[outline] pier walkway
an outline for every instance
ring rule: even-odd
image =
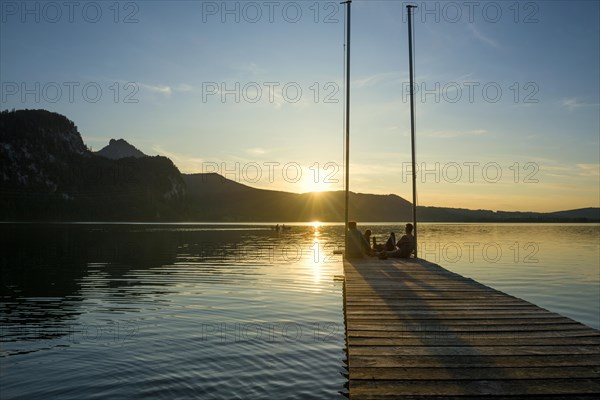
[[[349,399],[412,398],[539,398],[600,398],[600,332],[575,321],[451,272],[437,265],[419,259],[384,259],[344,260],[345,286],[344,304],[349,372]]]

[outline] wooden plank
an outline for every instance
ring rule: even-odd
[[[475,346],[504,345],[536,345],[540,346],[557,345],[593,345],[600,346],[600,337],[594,337],[516,337],[512,336],[504,338],[500,337],[484,337],[444,338],[446,337],[425,339],[420,337],[409,338],[387,337],[364,337],[348,336],[348,343],[354,346],[428,346],[432,345],[439,346],[456,346],[460,341]]]
[[[410,309],[402,308],[394,309],[390,308],[373,310],[373,308],[356,306],[346,312],[348,316],[362,316],[375,317],[391,315],[394,316],[430,316],[449,316],[460,315],[478,318],[481,318],[489,315],[494,316],[537,317],[539,316],[544,317],[548,316],[553,318],[557,315],[544,310],[535,309],[527,310],[519,310],[503,309],[499,310],[492,308],[485,310],[472,310],[454,309],[434,310],[419,308]]]
[[[399,367],[422,368],[457,368],[472,367],[476,368],[499,367],[507,368],[530,367],[545,367],[552,366],[559,367],[582,366],[597,368],[600,363],[600,356],[596,355],[533,355],[511,356],[499,356],[491,358],[484,356],[415,356],[411,357],[401,356],[352,356],[350,368],[359,367],[391,367],[395,368]],[[354,379],[351,375],[349,379]]]
[[[520,367],[512,368],[490,367],[483,368],[471,367],[447,368],[417,368],[407,367],[391,368],[361,367],[349,368],[354,379],[383,380],[472,380],[477,379],[494,380],[500,377],[504,379],[576,379],[581,378],[600,379],[600,368],[592,368],[581,366],[573,366],[566,368],[558,366],[550,367]]]
[[[475,396],[499,394],[516,396],[529,395],[564,394],[596,394],[600,392],[600,383],[595,379],[553,379],[523,380],[517,379],[475,380],[460,380],[452,381],[436,380],[424,381],[420,380],[408,381],[391,380],[387,381],[375,380],[359,380],[351,381],[349,387],[352,399],[361,394],[376,395],[377,397],[395,395],[471,395]]]
[[[597,346],[589,346],[585,345],[579,346],[560,345],[548,346],[524,346],[520,345],[500,346],[484,346],[462,345],[458,345],[452,346],[437,346],[433,345],[425,346],[366,346],[354,345],[349,348],[348,355],[382,355],[405,356],[413,356],[426,355],[443,356],[462,355],[485,356],[528,355],[566,355],[573,354],[600,355],[600,348]]]
[[[600,394],[600,332],[570,319],[544,309],[422,260],[381,260],[367,259],[355,262],[344,261],[345,279],[345,309],[350,398],[457,398],[486,396],[521,398],[594,398]]]
[[[478,324],[470,324],[452,325],[447,323],[427,324],[418,324],[413,321],[410,321],[404,324],[388,324],[384,323],[354,324],[350,325],[352,330],[360,330],[367,331],[371,330],[401,332],[468,332],[505,331],[509,332],[518,331],[544,331],[549,330],[553,331],[568,330],[575,330],[579,329],[584,330],[591,329],[583,327],[575,322],[571,323],[541,324],[529,325],[525,324],[497,325],[492,325],[486,324],[486,321],[478,321]]]
[[[496,400],[518,400],[525,398],[528,400],[597,400],[597,394],[564,394],[556,395],[550,394],[540,395],[514,396],[486,395],[485,397],[468,395],[438,395],[440,396],[420,395],[413,396],[411,395],[404,395],[400,397],[397,395],[378,395],[380,394],[373,395],[365,393],[357,394],[353,395],[353,399],[360,400],[379,400],[396,399],[400,398],[404,399],[425,400],[471,400],[485,398]]]
[[[417,339],[422,341],[426,339],[433,338],[440,340],[457,340],[455,339],[466,340],[472,338],[485,338],[497,340],[518,340],[526,338],[560,338],[591,337],[589,331],[585,329],[576,329],[570,330],[528,331],[511,331],[497,332],[493,331],[485,332],[459,332],[455,331],[423,332],[416,331],[412,332],[382,331],[347,331],[346,335],[348,339],[361,337],[372,338],[387,338],[410,339]]]
[[[495,307],[491,304],[484,308],[469,308],[456,303],[453,307],[444,306],[439,302],[433,302],[426,305],[421,305],[403,306],[399,304],[393,304],[385,306],[360,304],[348,304],[350,307],[347,312],[348,315],[360,314],[373,315],[383,315],[387,314],[400,315],[404,314],[409,316],[414,313],[415,315],[422,314],[429,314],[433,315],[451,313],[462,313],[470,315],[479,314],[486,314],[493,315],[494,313],[515,315],[522,314],[548,314],[548,311],[540,309],[535,310],[512,306],[508,306],[499,304]],[[554,313],[550,313],[555,317],[558,316]]]
[[[418,318],[412,316],[403,316],[365,317],[348,316],[347,320],[357,325],[366,324],[398,324],[403,325],[409,323],[455,325],[473,324],[481,323],[489,325],[496,325],[511,324],[515,325],[524,324],[537,324],[572,323],[564,318],[550,315],[543,317],[528,317],[516,318],[513,316],[505,316],[501,318],[495,317],[470,317],[465,316],[451,317],[443,317],[421,316]]]
[[[423,311],[406,312],[402,310],[396,311],[392,311],[388,313],[367,313],[366,310],[360,313],[355,312],[347,314],[347,318],[356,322],[363,321],[376,321],[380,320],[391,321],[422,320],[479,320],[483,319],[498,320],[505,320],[532,319],[551,321],[559,321],[564,319],[548,313],[541,314],[529,313],[496,313],[492,312],[484,313],[469,313],[457,312],[435,313],[430,313]]]

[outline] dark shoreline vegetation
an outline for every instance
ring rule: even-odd
[[[95,154],[85,145],[74,122],[62,115],[44,110],[8,110],[0,112],[0,221],[81,221],[114,222],[308,222],[317,220],[323,222],[343,222],[344,191],[301,194],[253,188],[225,178],[217,174],[182,174],[169,158],[161,156],[147,156],[123,140],[111,140],[109,145]],[[419,221],[427,222],[600,222],[600,208],[588,208],[548,213],[498,211],[418,206]],[[350,193],[350,218],[360,221],[394,222],[412,220],[411,203],[397,195],[382,195]]]

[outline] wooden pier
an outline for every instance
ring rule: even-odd
[[[600,398],[600,332],[575,321],[494,289],[423,260],[383,260],[371,259],[344,261],[345,285],[345,313],[349,376],[349,399],[414,398],[551,398]]]

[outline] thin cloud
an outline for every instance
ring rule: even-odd
[[[577,175],[583,176],[587,176],[596,177],[600,176],[600,164],[586,163],[584,164],[576,164],[576,165],[580,170],[579,174]]]
[[[264,155],[268,153],[268,151],[262,148],[260,148],[256,147],[258,148],[249,148],[245,150],[247,154],[258,156],[260,155]]]
[[[549,166],[545,165],[544,167],[543,165],[543,170],[550,171],[569,171],[572,169],[564,166]]]
[[[391,73],[390,71],[385,73],[381,73],[365,77],[365,78],[358,79],[351,81],[351,85],[359,88],[371,86],[383,81],[387,81],[391,79],[397,80],[398,76],[398,72]]]
[[[113,79],[105,77],[99,78],[104,81],[109,83],[113,83],[118,82],[123,88],[125,94],[130,94],[134,89],[141,90],[139,89],[149,92],[162,94],[166,96],[169,96],[174,93],[181,92],[190,92],[194,90],[193,86],[183,83],[176,85],[152,84],[141,82],[130,81],[121,79]]]
[[[590,107],[599,106],[600,104],[596,103],[589,103],[583,102],[579,100],[576,98],[567,98],[562,100],[561,105],[568,110],[571,111],[584,107]]]
[[[263,74],[267,72],[267,70],[261,67],[257,64],[253,62],[248,62],[250,63],[246,63],[239,65],[236,66],[232,69],[247,73],[249,73],[252,75],[258,75]]]
[[[467,82],[467,78],[469,81],[473,81],[473,80],[477,81],[477,79],[472,79],[473,76],[474,76],[474,72],[470,72],[470,73],[465,74],[454,79],[453,81],[462,83]],[[471,79],[469,79],[470,77]]]
[[[476,136],[483,135],[488,133],[488,131],[484,129],[474,129],[476,130],[460,131],[439,131],[424,133],[424,135],[428,137],[439,138],[454,138],[464,136]]]
[[[169,96],[175,92],[189,92],[193,90],[193,86],[186,84],[181,84],[177,86],[163,85],[161,84],[155,85],[143,83],[137,83],[138,87],[152,92],[159,93]]]
[[[494,48],[499,49],[501,46],[494,40],[485,35],[481,32],[475,28],[476,27],[472,24],[468,24],[467,26],[475,38],[484,43]]]

